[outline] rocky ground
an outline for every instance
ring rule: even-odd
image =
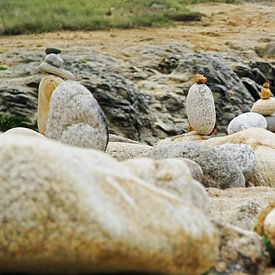
[[[203,4],[193,7],[205,14],[202,21],[163,29],[118,30],[91,32],[66,32],[24,36],[0,37],[1,52],[0,63],[9,69],[0,71],[0,92],[0,114],[9,113],[27,116],[35,123],[37,100],[37,89],[41,76],[37,71],[37,67],[44,57],[44,48],[49,45],[62,48],[66,68],[74,73],[77,79],[87,86],[98,100],[106,115],[112,133],[116,133],[141,142],[151,144],[164,137],[183,133],[187,131],[187,125],[185,105],[185,98],[189,87],[192,83],[192,75],[196,72],[204,73],[209,79],[209,85],[215,95],[219,134],[224,134],[229,121],[239,113],[250,110],[253,103],[258,97],[259,88],[265,80],[271,81],[271,91],[275,92],[274,46],[275,32],[274,4],[246,3],[241,5],[211,4]]]
[[[10,211],[20,219],[25,216],[20,212],[20,203],[32,201],[31,207],[38,205],[42,221],[49,216],[58,223],[70,215],[74,220],[67,231],[60,225],[53,240],[44,239],[46,250],[34,246],[41,255],[59,255],[59,241],[73,240],[67,248],[74,260],[80,255],[91,259],[89,252],[82,254],[78,251],[91,251],[82,247],[95,237],[91,233],[104,235],[97,248],[99,267],[104,269],[106,254],[110,252],[119,263],[119,269],[122,265],[120,255],[129,257],[129,264],[138,269],[140,265],[136,260],[135,238],[118,225],[132,221],[133,231],[140,227],[138,208],[148,204],[141,220],[146,227],[150,224],[148,235],[136,233],[140,238],[136,244],[144,258],[140,258],[141,266],[147,266],[159,271],[159,263],[163,263],[164,272],[176,273],[182,271],[179,266],[192,269],[199,262],[197,273],[215,264],[208,274],[270,274],[274,274],[274,269],[268,269],[269,264],[260,239],[252,230],[256,223],[256,217],[264,207],[275,200],[274,185],[275,142],[273,134],[265,130],[253,130],[238,134],[228,140],[220,138],[203,141],[207,145],[231,143],[252,145],[256,161],[253,177],[264,180],[259,186],[247,188],[249,180],[245,182],[237,163],[228,170],[227,157],[221,157],[221,169],[211,169],[207,156],[218,150],[198,148],[198,162],[212,181],[225,181],[225,174],[231,179],[224,188],[234,186],[233,180],[235,169],[242,177],[235,187],[223,190],[212,187],[207,188],[207,193],[188,173],[184,176],[182,163],[147,159],[147,164],[131,158],[153,156],[156,151],[158,140],[187,132],[188,124],[186,116],[185,100],[194,73],[202,73],[208,77],[209,86],[214,94],[217,116],[217,135],[225,135],[229,121],[238,114],[248,111],[259,97],[260,88],[264,81],[270,81],[272,91],[275,96],[275,3],[244,3],[240,5],[212,4],[203,4],[193,7],[205,14],[203,21],[159,29],[117,30],[90,32],[65,32],[23,36],[0,37],[0,64],[4,70],[0,70],[0,115],[10,114],[28,117],[31,121],[29,126],[36,126],[38,86],[42,76],[36,69],[45,56],[44,47],[54,46],[61,48],[66,68],[74,74],[76,79],[86,86],[97,99],[106,116],[111,134],[107,153],[122,162],[118,162],[98,152],[87,153],[83,150],[54,143],[40,136],[41,139],[2,135],[0,142],[1,158],[3,163],[9,163],[0,171],[0,175],[5,183],[3,192],[12,185],[14,189],[3,203],[4,207],[18,203]],[[23,249],[17,247],[7,234],[0,241],[8,252],[3,254],[8,263],[16,253],[30,253],[25,249],[24,240],[16,239]],[[30,187],[39,200],[34,199],[31,192],[25,192],[24,197],[17,199],[17,191],[24,185],[26,189],[39,177],[40,168],[49,164],[50,169],[41,180],[42,189]],[[77,228],[79,219],[81,224],[95,219],[100,228]],[[103,220],[102,204],[96,201],[101,195],[107,210],[111,210],[110,219]],[[116,241],[118,250],[113,251],[103,244],[110,236]],[[16,229],[7,210],[8,222],[2,232]],[[170,143],[165,150],[167,157],[188,157],[174,154]],[[215,232],[219,232],[219,259],[215,258],[214,251],[217,247]],[[167,241],[172,248],[192,247],[192,252],[162,247]],[[21,178],[16,176],[16,167],[22,167],[22,171],[30,171]],[[188,205],[181,209],[182,200],[192,202],[201,212]],[[52,185],[57,177],[66,195]],[[175,223],[176,234],[161,220]],[[147,240],[152,240],[150,253],[146,254]],[[50,201],[44,205],[37,203],[42,203],[46,191]],[[77,205],[77,211],[71,212],[79,198],[85,203]],[[167,185],[167,191],[152,188],[150,184],[160,187]],[[166,242],[153,241],[157,233]],[[150,211],[166,214],[158,219]],[[177,138],[194,140],[194,136],[185,135]],[[33,219],[34,212],[30,212],[24,223]],[[48,229],[42,226],[39,241]],[[57,207],[47,213],[43,210],[49,206]],[[59,212],[61,206],[56,201],[62,201],[63,212]],[[79,181],[79,170],[85,171]],[[57,171],[56,165],[62,165],[61,172]],[[67,190],[67,174],[71,187]],[[183,194],[176,194],[180,188],[184,189]],[[169,184],[175,189],[170,195]],[[29,271],[31,263],[24,263]],[[186,243],[186,236],[190,237],[190,243]],[[113,216],[119,219],[111,223]],[[195,257],[188,262],[190,254]],[[209,211],[206,210],[209,196]],[[167,266],[163,259],[170,261]],[[5,169],[12,172],[8,176]],[[204,182],[198,175],[197,180]],[[86,198],[86,189],[90,192]],[[186,218],[182,219],[183,210]],[[125,270],[130,270],[126,263]],[[232,227],[223,223],[231,223]],[[181,186],[182,182],[189,183]],[[184,257],[187,261],[181,262]]]

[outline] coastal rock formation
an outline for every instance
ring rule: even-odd
[[[76,146],[96,149],[105,151],[108,143],[108,127],[103,113],[99,105],[96,100],[88,90],[78,82],[70,80],[67,80],[60,84],[55,90],[51,97],[49,110],[45,134],[45,136],[68,144]]]

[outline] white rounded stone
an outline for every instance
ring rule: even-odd
[[[266,129],[267,127],[267,123],[265,118],[260,114],[252,112],[248,112],[240,115],[231,120],[228,126],[228,134],[232,134],[237,132],[245,130],[245,129],[257,127]]]
[[[207,135],[211,133],[215,127],[216,121],[216,116],[214,100],[212,93],[208,86],[205,84],[193,84],[189,90],[186,100],[186,108],[188,120],[192,128],[199,134]]]
[[[48,54],[45,58],[45,62],[47,62],[47,63],[56,67],[60,67],[62,66],[64,62],[62,58],[58,55],[53,53]]]

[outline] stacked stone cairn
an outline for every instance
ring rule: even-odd
[[[275,132],[275,99],[272,95],[270,88],[270,84],[268,82],[264,82],[262,90],[261,88],[260,97],[262,99],[260,99],[254,103],[252,107],[251,112],[257,113],[263,115],[265,118],[267,122],[267,129],[273,132]]]
[[[188,122],[189,120],[190,130],[193,130],[197,132],[197,134],[204,135],[208,135],[212,133],[215,128],[216,122],[216,114],[215,109],[214,98],[212,93],[210,89],[206,84],[207,82],[207,78],[197,73],[194,77],[196,83],[191,86],[188,92],[186,100],[186,107]]]
[[[60,67],[64,64],[63,59],[59,56],[60,50],[53,48],[46,48],[46,54],[45,61],[40,64],[38,70],[43,73],[48,73],[42,79],[39,86],[38,103],[38,129],[41,134],[49,138],[57,140],[61,142],[75,146],[82,147],[91,148],[105,151],[108,143],[108,129],[104,114],[98,103],[89,90],[78,82],[71,80],[74,74]]]

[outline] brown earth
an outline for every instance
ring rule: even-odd
[[[41,34],[0,37],[0,48],[2,52],[14,51],[15,48],[42,49],[48,46],[53,46],[60,47],[65,50],[71,48],[91,47],[96,49],[109,56],[114,56],[126,60],[130,58],[138,60],[139,56],[135,55],[137,47],[147,41],[151,41],[156,43],[165,43],[174,41],[185,42],[195,51],[238,51],[243,50],[244,57],[255,56],[255,46],[262,46],[270,41],[275,40],[275,2],[271,1],[267,3],[261,3],[223,4],[213,3],[194,5],[190,9],[205,14],[201,22],[194,22],[179,24],[173,27],[153,29],[115,30],[86,32],[61,32]],[[127,47],[127,52],[123,51]]]

